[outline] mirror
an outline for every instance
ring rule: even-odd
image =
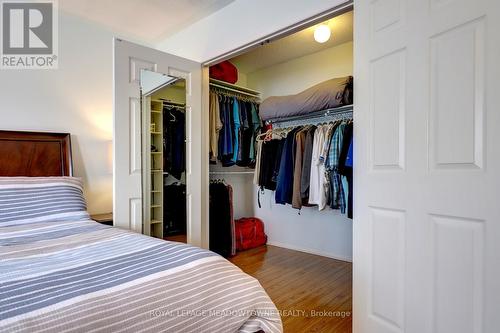
[[[149,95],[162,88],[178,80],[178,78],[165,74],[142,69],[140,75],[141,91],[143,96]]]
[[[142,141],[143,161],[142,181],[143,185],[143,233],[155,237],[170,240],[186,242],[187,209],[186,204],[186,113],[186,87],[185,80],[170,76],[165,74],[142,70],[141,75],[142,109],[142,129],[143,137]]]

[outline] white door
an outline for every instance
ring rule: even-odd
[[[355,2],[355,147],[354,285],[354,332],[461,333],[500,332],[500,28],[500,0],[374,0]]]
[[[201,64],[199,63],[115,38],[114,43],[114,129],[113,140],[114,162],[113,185],[113,210],[115,226],[139,232],[142,230],[142,192],[141,177],[142,171],[141,134],[140,74],[142,69],[154,71],[186,80],[186,159],[187,225],[188,243],[196,245],[202,245],[201,220],[200,214],[202,202],[201,193],[202,128],[201,97]]]

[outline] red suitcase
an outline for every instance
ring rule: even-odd
[[[215,79],[224,81],[233,84],[237,82],[238,78],[238,70],[233,64],[228,61],[224,61],[220,63],[209,67],[209,74],[210,78],[214,78]]]
[[[259,219],[254,217],[248,218],[242,218],[235,221],[235,225],[236,247],[237,251],[241,251],[261,246],[267,244],[267,236],[264,231],[264,226],[263,222]]]

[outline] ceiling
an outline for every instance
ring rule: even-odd
[[[234,0],[112,0],[64,0],[59,2],[59,7],[61,11],[104,25],[125,37],[131,36],[148,43],[155,44],[195,22],[215,12],[234,1]]]
[[[238,67],[238,70],[246,74],[303,56],[321,51],[353,40],[353,12],[351,11],[331,19],[323,23],[328,25],[331,30],[331,37],[327,42],[320,44],[314,40],[314,30],[317,25],[303,30],[265,45],[260,46],[253,50],[230,60],[234,64]]]

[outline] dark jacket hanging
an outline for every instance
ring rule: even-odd
[[[226,257],[230,256],[232,251],[231,210],[232,201],[230,197],[230,192],[225,184],[217,182],[210,184],[209,191],[210,199],[209,208],[210,206],[209,215],[210,220],[209,233],[209,238],[210,250]]]
[[[262,143],[261,158],[260,162],[259,185],[260,187],[268,190],[275,191],[276,187],[277,176],[276,167],[279,168],[279,163],[284,140],[273,139],[275,140],[266,141]]]
[[[163,203],[164,205],[164,235],[166,236],[180,234],[185,234],[186,230],[186,186],[183,184],[173,184],[164,187]]]
[[[182,174],[185,170],[185,114],[181,111],[174,109],[165,108],[163,114],[163,128],[164,132],[163,149],[163,155],[164,161],[163,166],[163,170],[169,173],[176,178],[180,179]]]
[[[349,123],[346,127],[344,131],[344,136],[343,143],[339,157],[339,173],[345,176],[347,180],[348,184],[348,196],[347,217],[352,219],[353,215],[353,163],[352,159],[353,131],[353,124]]]
[[[292,204],[293,186],[294,155],[295,137],[295,133],[301,128],[295,128],[289,132],[285,140],[281,156],[280,165],[275,196],[275,200],[277,204]]]

